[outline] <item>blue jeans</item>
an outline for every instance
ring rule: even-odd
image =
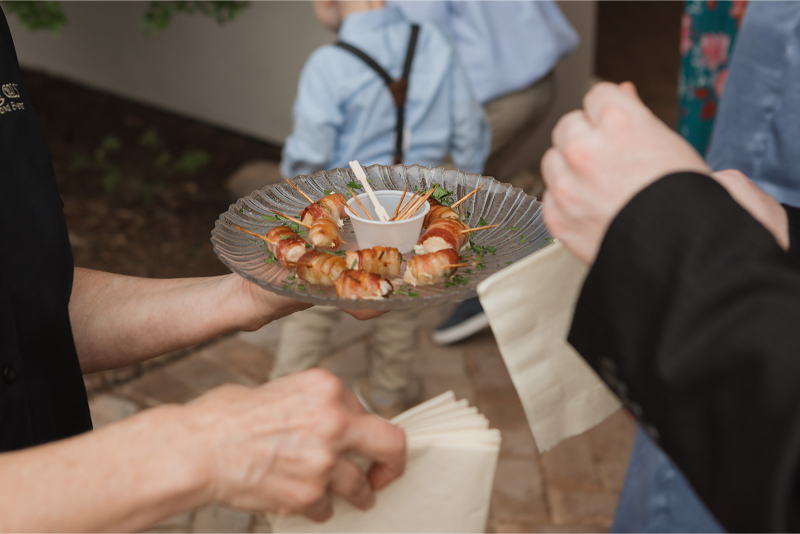
[[[609,532],[698,532],[719,533],[725,531],[698,497],[684,476],[662,450],[656,446],[638,426],[626,477],[614,520]]]

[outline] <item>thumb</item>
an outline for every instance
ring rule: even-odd
[[[619,89],[627,95],[640,100],[638,94],[636,87],[632,82],[626,81],[619,84]]]

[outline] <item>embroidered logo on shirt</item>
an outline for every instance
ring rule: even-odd
[[[18,84],[14,83],[5,83],[0,88],[4,97],[0,95],[0,115],[13,111],[24,110],[24,103],[20,102],[14,102],[14,100],[19,99],[20,95],[18,89]]]

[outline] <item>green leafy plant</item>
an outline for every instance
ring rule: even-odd
[[[89,169],[101,173],[103,177],[102,185],[105,191],[109,193],[115,192],[119,186],[122,180],[122,175],[121,170],[117,164],[109,158],[111,155],[117,152],[122,148],[122,144],[118,137],[112,135],[108,135],[103,138],[91,157],[84,155],[78,155],[73,159],[72,166],[75,169]]]
[[[50,32],[53,36],[58,36],[63,28],[67,25],[67,18],[63,11],[59,2],[53,1],[6,1],[2,3],[4,12],[8,15],[16,15],[21,25],[30,31],[38,31],[45,30]]]
[[[138,137],[138,144],[155,154],[153,161],[154,172],[148,174],[152,179],[146,182],[134,183],[130,188],[141,197],[144,203],[151,204],[164,189],[170,177],[176,174],[190,176],[196,174],[211,162],[211,155],[201,149],[189,149],[184,151],[180,157],[176,158],[166,149],[164,141],[154,128],[149,128]],[[102,184],[105,191],[110,194],[116,192],[123,181],[123,174],[115,157],[123,148],[122,142],[116,135],[106,135],[91,155],[79,154],[73,160],[72,169],[93,171],[102,175]]]
[[[143,15],[141,23],[144,30],[148,35],[153,35],[167,28],[176,14],[197,14],[211,18],[220,24],[234,20],[245,9],[249,6],[250,2],[246,1],[174,1],[153,1],[147,2],[147,7]],[[3,1],[2,5],[5,13],[16,15],[23,26],[30,31],[38,31],[45,30],[57,36],[67,24],[68,20],[60,3],[55,1]]]
[[[250,3],[246,1],[150,1],[143,17],[142,26],[147,34],[152,35],[167,28],[176,14],[200,14],[214,19],[217,23],[222,24],[234,20]]]

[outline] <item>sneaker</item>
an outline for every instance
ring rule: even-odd
[[[354,388],[354,392],[367,411],[388,420],[392,419],[404,411],[405,411],[405,404],[402,394],[388,394],[375,389],[370,382],[368,378],[362,378],[356,384]]]
[[[480,304],[479,300],[476,296],[461,303],[451,316],[432,333],[432,339],[435,344],[440,345],[447,345],[452,344],[467,338],[483,330],[489,326],[489,321]]]

